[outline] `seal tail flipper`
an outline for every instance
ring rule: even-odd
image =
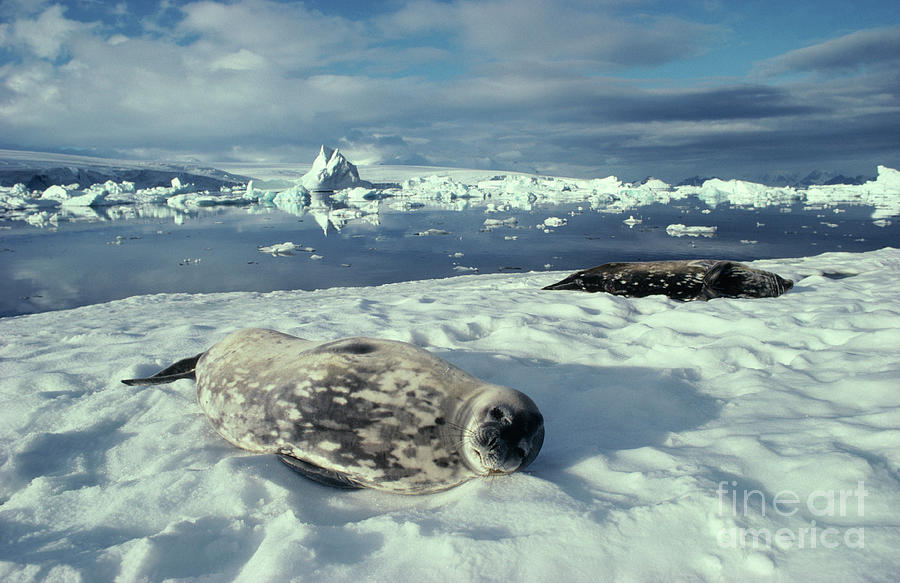
[[[365,487],[351,479],[345,474],[335,471],[326,469],[286,454],[278,454],[279,459],[286,465],[307,478],[326,486],[347,489],[357,489]]]
[[[585,290],[586,288],[582,279],[582,273],[579,272],[569,276],[562,280],[553,284],[543,287],[542,290]]]
[[[195,379],[195,369],[199,358],[205,353],[201,353],[195,356],[183,359],[177,362],[149,377],[137,379],[124,379],[121,382],[127,385],[148,385],[169,383],[179,379]]]

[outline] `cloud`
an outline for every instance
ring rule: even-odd
[[[787,89],[762,85],[742,84],[728,87],[681,90],[658,90],[642,92],[630,99],[611,104],[618,118],[633,121],[715,121],[749,119],[759,119],[802,116],[814,113],[820,108],[798,99]]]
[[[856,72],[864,67],[900,67],[900,27],[891,27],[857,31],[853,33],[812,46],[795,50],[758,64],[759,74],[771,76],[799,72],[811,72],[844,74]]]
[[[260,0],[237,0],[229,3],[204,1],[160,6],[140,27],[134,26],[135,14],[110,16],[108,4],[91,22],[78,20],[57,5],[19,13],[0,26],[0,55],[12,56],[0,66],[0,147],[47,149],[69,147],[114,149],[122,155],[173,156],[185,154],[211,161],[233,159],[309,162],[321,143],[337,144],[358,161],[520,169],[581,176],[616,174],[636,178],[650,173],[677,180],[687,175],[717,172],[735,174],[746,168],[791,162],[822,165],[870,156],[868,167],[846,172],[865,172],[897,156],[899,67],[889,67],[896,28],[862,31],[767,61],[771,71],[844,71],[852,77],[783,80],[779,78],[708,79],[703,86],[624,77],[633,70],[680,62],[719,46],[727,29],[650,11],[653,3],[567,0],[413,1],[357,20],[316,11],[307,4]]]
[[[187,4],[182,9],[184,17],[176,29],[189,53],[212,60],[224,53],[229,54],[246,51],[276,64],[284,70],[301,71],[316,69],[349,60],[366,45],[363,27],[352,21],[307,9],[303,3],[281,3],[268,0],[246,0],[228,4],[206,1]]]
[[[568,63],[583,69],[590,67],[606,70],[634,66],[651,66],[701,54],[724,33],[723,27],[689,21],[668,15],[632,14],[621,9],[633,7],[631,2],[600,3],[588,0],[505,0],[438,2],[431,0],[407,2],[396,12],[380,19],[380,26],[386,35],[412,35],[439,34],[454,39],[457,50],[483,62],[507,62]]]
[[[51,0],[3,0],[0,3],[0,18],[10,21],[23,16],[29,16],[41,13],[51,4]]]
[[[69,20],[64,17],[64,8],[59,5],[52,5],[35,18],[23,18],[14,22],[4,35],[3,43],[13,46],[25,47],[29,51],[39,58],[53,60],[60,56],[66,43],[72,36],[90,29],[91,25]]]

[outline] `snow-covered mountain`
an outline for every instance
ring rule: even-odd
[[[168,186],[174,177],[184,184],[189,183],[200,189],[217,190],[222,187],[246,183],[250,178],[189,162],[185,163],[171,162],[149,162],[100,158],[87,156],[8,150],[0,150],[0,186],[23,184],[30,190],[43,190],[52,185],[68,185],[77,184],[82,188],[108,181],[133,183],[137,189]]]
[[[766,174],[754,178],[754,181],[772,186],[787,186],[797,188],[805,188],[818,185],[861,185],[876,178],[872,176],[847,176],[835,171],[827,171],[815,170],[804,175],[788,173]]]

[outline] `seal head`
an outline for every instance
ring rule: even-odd
[[[458,416],[462,430],[462,451],[464,463],[474,471],[481,474],[504,474],[524,469],[534,460],[541,448],[544,437],[543,418],[533,401],[523,393],[504,387],[492,386],[469,399],[461,408]]]

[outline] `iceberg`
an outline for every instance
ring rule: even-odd
[[[372,184],[366,181],[361,180],[356,166],[349,162],[338,150],[322,145],[319,153],[313,163],[312,167],[299,181],[304,187],[311,191],[323,190],[328,191],[342,190],[348,188],[371,188]]]

